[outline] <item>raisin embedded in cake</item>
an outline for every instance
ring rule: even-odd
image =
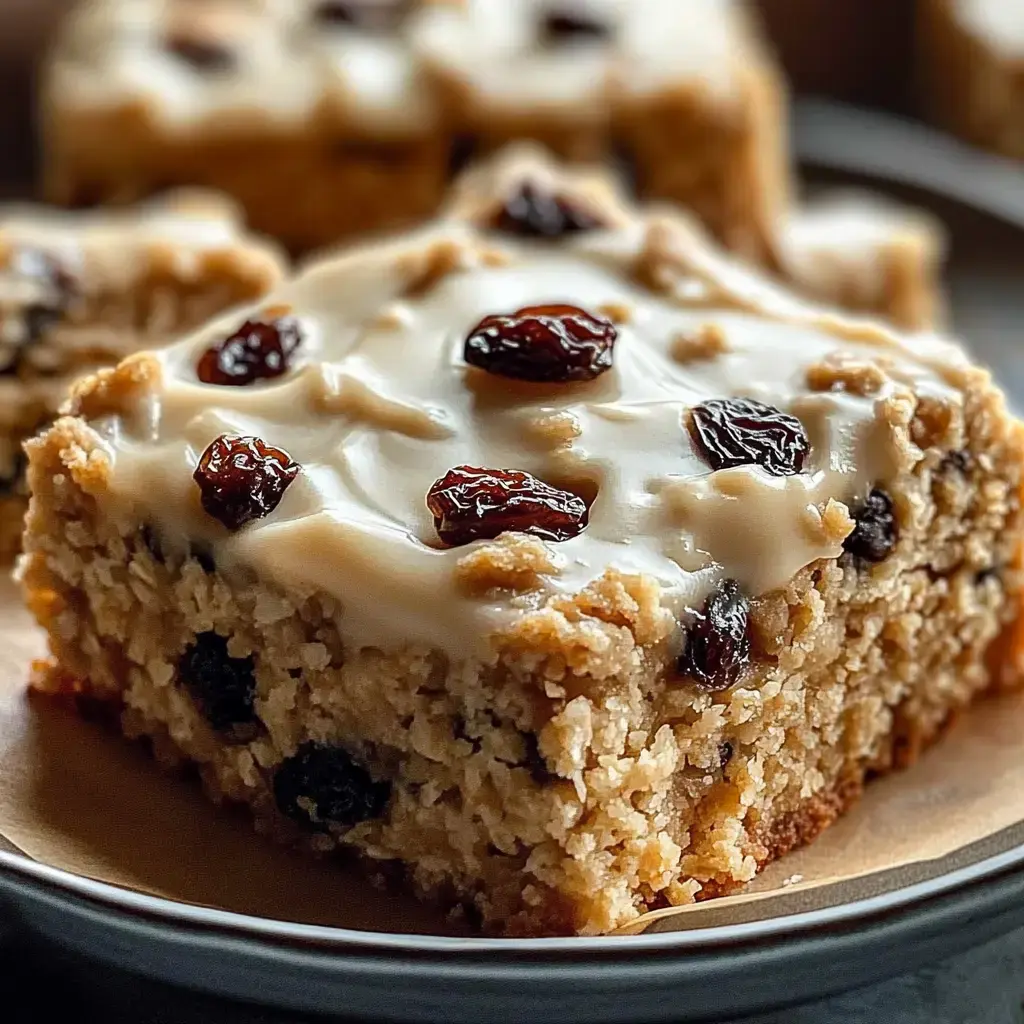
[[[9,558],[19,546],[25,502],[20,444],[55,416],[72,380],[137,350],[157,346],[229,306],[258,298],[281,278],[284,264],[274,248],[245,234],[231,205],[212,195],[191,192],[127,212],[63,214],[32,207],[0,207],[0,556]]]
[[[511,232],[493,216],[510,193],[466,188],[455,212],[419,233],[315,262],[257,307],[223,315],[164,351],[136,355],[78,385],[66,416],[28,446],[32,494],[21,578],[59,666],[93,696],[120,705],[126,734],[153,737],[198,764],[213,798],[248,803],[264,831],[320,853],[344,849],[401,866],[420,895],[464,904],[491,932],[605,934],[654,908],[730,893],[844,809],[868,778],[939,734],[946,720],[992,686],[1019,679],[1001,638],[1019,616],[1023,437],[993,382],[951,342],[908,336],[811,307],[722,256],[687,220],[638,213],[599,189],[585,198],[593,229]],[[574,207],[584,198],[562,187],[552,192]]]

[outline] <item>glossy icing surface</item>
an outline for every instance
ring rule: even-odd
[[[115,417],[97,422],[113,457],[112,492],[127,516],[155,524],[167,539],[208,544],[220,569],[242,568],[304,591],[314,588],[337,598],[343,634],[355,643],[390,648],[416,642],[463,652],[474,650],[520,610],[558,591],[574,592],[610,568],[654,577],[677,615],[697,607],[711,585],[727,575],[753,595],[780,586],[814,559],[836,557],[852,524],[848,511],[894,471],[897,409],[913,392],[958,402],[954,372],[965,364],[960,349],[934,338],[903,339],[880,328],[815,312],[715,252],[686,223],[608,211],[609,227],[548,242],[506,236],[450,218],[410,236],[314,264],[258,308],[298,317],[304,337],[288,374],[244,387],[207,386],[195,377],[198,358],[237,327],[244,314],[223,318],[160,354],[160,383]],[[480,593],[467,589],[459,568],[466,556],[494,541],[446,549],[440,543],[424,499],[434,481],[459,464],[526,471],[591,501],[589,527],[573,540],[547,544],[549,564],[534,588]],[[618,331],[613,368],[589,383],[533,384],[488,374],[463,361],[465,336],[484,316],[547,303],[567,303],[610,317]],[[754,464],[713,472],[685,429],[688,411],[700,401],[731,396],[748,396],[798,417],[811,443],[803,472],[781,478]],[[289,453],[303,468],[273,513],[231,534],[202,510],[192,474],[202,450],[222,434],[256,435]],[[839,359],[884,367],[870,388],[829,389],[808,374]]]

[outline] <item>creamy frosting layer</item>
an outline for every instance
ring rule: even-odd
[[[233,332],[247,315],[235,312],[158,355],[161,382],[98,426],[111,457],[113,503],[127,519],[152,525],[167,545],[205,545],[222,571],[253,572],[299,591],[318,590],[337,598],[340,633],[353,643],[389,649],[420,642],[464,655],[485,650],[488,636],[556,592],[574,592],[612,568],[655,578],[671,611],[684,617],[722,577],[736,578],[752,596],[782,585],[804,565],[841,554],[853,507],[895,473],[897,445],[907,443],[905,409],[912,394],[959,403],[954,371],[965,364],[959,349],[933,338],[906,340],[877,327],[815,312],[718,254],[683,221],[625,217],[609,209],[614,227],[542,242],[512,238],[449,218],[416,235],[316,263],[248,315],[298,317],[304,336],[288,374],[240,388],[200,383],[195,372],[200,354]],[[459,464],[529,472],[592,502],[586,531],[562,543],[545,542],[546,554],[530,585],[487,591],[474,586],[466,561],[510,541],[480,541],[446,550],[439,541],[424,498],[436,479]],[[613,368],[589,383],[535,384],[495,376],[463,362],[464,337],[484,316],[547,303],[568,303],[613,319],[618,329]],[[688,411],[701,400],[748,396],[797,416],[811,441],[803,473],[779,478],[752,464],[713,472],[685,429]],[[221,434],[256,435],[289,453],[303,468],[274,512],[232,534],[203,511],[192,474],[204,449]]]

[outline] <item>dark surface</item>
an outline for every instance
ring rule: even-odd
[[[36,1024],[45,1020],[71,1020],[85,1024],[303,1024],[327,1019],[280,1013],[201,997],[137,980],[129,974],[97,969],[9,932],[0,944],[0,1018],[7,1024]],[[971,953],[874,988],[800,1009],[749,1020],[743,1024],[946,1024],[1024,1024],[1024,931],[1017,932]]]

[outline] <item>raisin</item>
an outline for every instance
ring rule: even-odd
[[[206,350],[199,359],[197,366],[197,377],[203,383],[227,386],[245,386],[255,381],[276,378],[288,372],[290,358],[303,340],[299,322],[290,316],[267,321],[259,320],[246,320],[234,333]]]
[[[465,341],[464,356],[467,363],[496,375],[532,382],[568,382],[592,380],[612,367],[613,347],[617,337],[616,327],[607,319],[571,305],[545,305],[523,308],[510,315],[489,315],[475,326]]]
[[[255,686],[254,661],[252,657],[238,658],[228,655],[228,639],[213,631],[198,634],[179,660],[178,669],[179,677],[213,729],[221,731],[255,722],[257,718],[254,706]]]
[[[210,444],[200,459],[192,478],[200,488],[202,505],[206,512],[230,530],[237,530],[249,521],[267,516],[278,506],[286,489],[301,469],[284,450],[267,445],[261,438],[250,436],[221,435]]]
[[[391,791],[390,783],[376,780],[341,747],[306,741],[291,758],[282,762],[274,775],[273,788],[276,804],[284,815],[308,827],[323,831],[331,824],[347,827],[381,816],[388,802]]]
[[[719,767],[724,769],[732,759],[734,752],[733,745],[727,741],[720,744],[718,748]]]
[[[689,432],[698,451],[713,470],[746,465],[757,465],[773,476],[790,476],[801,472],[810,446],[806,432],[798,419],[776,408],[751,399],[730,398],[709,400],[692,408],[688,421]]]
[[[736,580],[724,580],[708,598],[689,629],[683,650],[678,663],[678,670],[693,680],[702,691],[713,692],[725,689],[734,684],[750,660],[749,603]]]
[[[544,13],[540,22],[540,32],[542,40],[547,44],[559,44],[570,41],[599,42],[609,39],[611,35],[611,28],[608,23],[597,18],[581,6],[567,5],[550,8]]]
[[[587,524],[588,512],[586,503],[574,494],[551,486],[525,472],[514,470],[492,470],[459,465],[434,483],[427,494],[426,503],[434,517],[437,534],[446,545],[459,546],[477,540],[494,538],[507,531],[518,531],[553,541],[563,541],[579,535]]]
[[[855,525],[853,530],[844,541],[844,550],[856,558],[865,562],[878,563],[886,559],[897,543],[899,531],[892,500],[886,492],[877,488],[872,490],[864,502],[854,515]]]
[[[595,229],[602,226],[601,222],[588,211],[560,196],[547,193],[531,182],[524,182],[518,190],[506,198],[494,221],[494,227],[503,232],[520,236],[552,239]]]
[[[174,34],[166,38],[164,42],[165,50],[180,60],[203,72],[224,72],[232,69],[236,63],[236,55],[226,43],[215,39],[206,39],[189,35]]]
[[[404,0],[321,0],[314,10],[315,19],[324,24],[349,26],[365,31],[378,32],[396,28],[408,5]]]

